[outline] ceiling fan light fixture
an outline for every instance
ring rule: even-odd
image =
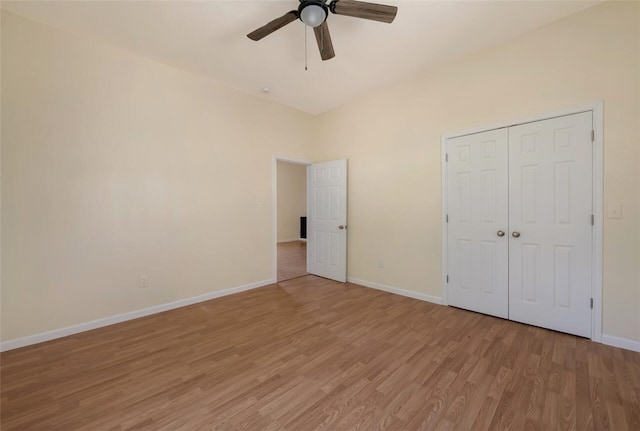
[[[328,25],[326,21],[330,10],[333,14],[389,23],[393,22],[398,10],[397,6],[392,6],[359,0],[299,0],[298,8],[290,11],[246,35],[250,39],[256,41],[260,40],[298,19],[307,27],[312,27],[317,42],[322,61],[332,59],[335,55]],[[306,29],[305,31],[305,54],[306,52]]]
[[[306,25],[310,27],[317,27],[321,25],[326,19],[327,15],[327,8],[325,4],[321,2],[315,1],[305,1],[300,4],[299,12],[300,20]]]

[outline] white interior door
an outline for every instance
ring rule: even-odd
[[[507,129],[499,129],[451,139],[447,141],[448,229],[447,247],[448,251],[448,282],[447,297],[450,305],[504,318],[508,317],[508,178]]]
[[[510,221],[509,244],[509,319],[587,337],[591,336],[591,317],[590,300],[591,296],[592,198],[592,111],[516,126],[509,128],[509,214]]]
[[[307,167],[307,200],[308,204],[307,233],[307,272],[320,276],[346,283],[347,212],[347,160],[338,160],[328,162],[312,164]]]

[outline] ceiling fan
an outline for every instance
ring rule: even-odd
[[[331,0],[328,5],[326,0],[300,0],[300,4],[297,10],[293,10],[257,29],[246,36],[252,40],[257,41],[265,37],[299,18],[306,25],[313,28],[320,52],[322,61],[332,59],[335,55],[326,19],[329,11],[337,15],[342,15],[389,23],[393,21],[397,13],[397,7],[353,0]]]

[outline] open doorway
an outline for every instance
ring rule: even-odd
[[[306,214],[307,210],[307,181],[306,164],[276,158],[276,194],[277,234],[276,238],[277,262],[277,282],[302,276],[307,274]]]

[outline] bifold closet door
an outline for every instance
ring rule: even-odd
[[[586,337],[591,335],[591,300],[592,198],[592,111],[509,127],[509,216],[510,222],[509,243],[509,319]]]
[[[499,129],[447,140],[448,228],[447,242],[449,273],[447,296],[449,305],[504,318],[508,317],[508,180],[507,129]]]

